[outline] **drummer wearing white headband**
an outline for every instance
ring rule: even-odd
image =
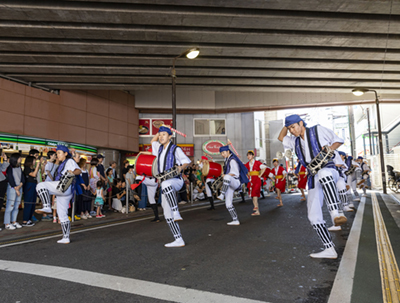
[[[339,205],[340,201],[336,184],[339,178],[339,175],[335,168],[333,161],[329,161],[319,169],[316,175],[313,176],[309,169],[308,188],[309,189],[307,202],[308,214],[308,218],[324,245],[325,250],[321,252],[310,254],[311,258],[324,258],[337,259],[337,254],[331,236],[325,224],[322,211],[323,200],[325,199],[333,221],[335,226],[339,226],[347,222],[346,217],[339,213]],[[285,148],[294,150],[302,165],[307,167],[313,160],[327,145],[331,150],[335,150],[343,144],[344,140],[338,137],[333,131],[319,125],[310,128],[306,128],[306,123],[297,115],[292,115],[285,118],[285,125],[281,131],[278,138],[283,144]],[[292,136],[287,136],[288,129]]]
[[[157,158],[156,160],[159,174],[171,169],[177,164],[179,173],[183,172],[191,161],[184,153],[181,148],[171,142],[172,132],[170,128],[166,126],[161,126],[158,133],[153,138],[151,141],[152,147],[152,152]],[[162,205],[164,212],[164,216],[176,240],[165,245],[165,247],[182,247],[186,245],[182,237],[178,223],[176,221],[183,220],[179,212],[176,195],[177,192],[182,189],[184,182],[180,173],[178,176],[164,181],[160,184],[162,193]]]
[[[60,164],[57,169],[56,174],[55,181],[43,182],[39,183],[36,188],[37,193],[43,204],[43,208],[35,211],[38,213],[52,213],[50,195],[55,195],[57,199],[57,213],[60,220],[63,234],[63,238],[56,242],[62,244],[69,244],[70,240],[69,238],[71,225],[68,216],[68,209],[69,203],[73,197],[74,185],[71,185],[65,192],[61,192],[57,187],[63,175],[67,173],[67,172],[76,176],[81,174],[81,170],[75,161],[71,157],[69,150],[66,146],[58,145],[56,153]]]

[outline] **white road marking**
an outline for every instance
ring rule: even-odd
[[[366,197],[362,197],[350,232],[340,264],[332,289],[330,294],[328,303],[336,303],[351,302],[351,298],[354,278],[355,269],[357,261],[358,249],[361,230],[365,205]]]
[[[214,303],[261,303],[266,301],[261,301],[210,292],[191,289],[135,279],[116,276],[81,270],[62,267],[12,261],[0,260],[0,270],[19,273],[27,274],[66,281],[96,287],[153,298],[175,302],[190,303],[198,303],[203,302]]]

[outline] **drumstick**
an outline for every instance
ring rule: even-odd
[[[187,135],[169,126],[165,125],[162,125],[169,128],[172,129],[170,130],[186,138],[187,136]]]
[[[212,160],[213,160],[213,157],[212,156],[205,153],[204,154],[204,155]]]
[[[231,141],[228,139],[228,145],[230,145],[235,153],[238,157],[239,159],[240,157],[238,153],[234,147]]]

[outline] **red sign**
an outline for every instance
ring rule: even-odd
[[[226,145],[223,141],[217,140],[209,140],[204,143],[203,143],[202,147],[203,151],[207,153],[212,155],[216,155],[219,154],[219,148]]]
[[[152,125],[152,135],[156,135],[154,134],[158,133],[160,126],[164,125],[168,125],[172,127],[172,119],[161,119],[153,118],[151,119]]]
[[[180,146],[183,152],[184,152],[186,156],[191,157],[189,156],[194,156],[194,144],[178,144],[179,148]],[[140,144],[139,147],[139,151],[149,151],[150,147],[151,149],[151,144]]]
[[[139,119],[139,136],[146,136],[151,135],[151,119]]]

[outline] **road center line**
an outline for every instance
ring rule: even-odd
[[[0,270],[19,273],[27,274],[66,281],[96,287],[153,298],[175,302],[190,303],[198,303],[203,302],[214,303],[255,303],[266,302],[209,292],[191,289],[135,279],[116,276],[81,270],[62,267],[4,260],[0,260]]]
[[[364,196],[361,201],[357,210],[356,216],[352,225],[351,229],[340,264],[332,289],[330,294],[328,303],[336,303],[351,302],[351,298],[354,278],[355,270],[357,259],[359,242],[361,231],[366,198]]]

